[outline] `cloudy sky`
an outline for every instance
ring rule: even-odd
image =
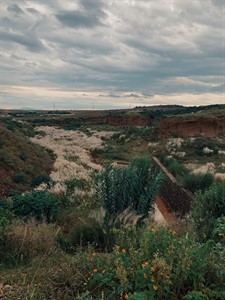
[[[51,109],[55,106],[59,109],[80,109],[125,108],[143,105],[166,104],[201,105],[219,103],[225,103],[225,0],[31,0],[0,0],[1,31],[0,36],[0,51],[1,75],[0,79],[1,107],[8,108],[30,107],[35,108]]]

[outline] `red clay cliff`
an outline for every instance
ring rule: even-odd
[[[167,137],[175,134],[181,137],[198,136],[200,135],[208,137],[212,137],[220,135],[225,135],[225,116],[168,116],[161,119],[160,126],[158,132],[159,136],[163,137]]]

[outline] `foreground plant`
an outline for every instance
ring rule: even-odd
[[[199,193],[195,199],[193,203],[192,217],[194,222],[195,228],[199,238],[201,241],[205,241],[215,236],[214,231],[219,221],[219,218],[225,217],[225,182],[221,182],[213,185],[209,190],[204,193]],[[222,223],[222,218],[221,221]]]
[[[149,211],[153,210],[153,202],[156,195],[163,183],[163,177],[162,173],[156,172],[153,171],[150,159],[146,157],[143,158],[138,158],[134,160],[125,168],[113,168],[112,165],[107,166],[97,177],[97,196],[100,202],[106,211],[105,221],[108,223],[114,219],[120,214],[128,208],[136,212],[137,214],[147,218]]]
[[[225,274],[222,266],[224,262],[224,252],[212,240],[202,244],[197,243],[186,236],[178,236],[175,232],[165,228],[158,228],[151,226],[135,232],[138,243],[129,241],[130,237],[134,242],[136,240],[130,234],[130,229],[122,229],[122,237],[120,232],[117,232],[121,243],[114,246],[111,254],[104,256],[99,253],[93,253],[92,257],[89,261],[91,269],[86,284],[86,289],[81,295],[86,295],[88,299],[100,299],[101,295],[104,294],[105,299],[138,299],[142,300],[163,299],[202,299],[223,299],[224,295],[224,284]],[[190,298],[192,292],[203,296],[201,298]],[[123,238],[127,231],[127,241]],[[215,298],[210,298],[213,294]]]

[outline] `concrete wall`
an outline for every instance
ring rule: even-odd
[[[157,158],[153,157],[153,160],[154,166],[157,170],[161,170],[164,173],[165,177],[165,182],[160,192],[160,197],[161,199],[165,204],[168,209],[176,214],[177,216],[182,217],[184,216],[190,211],[191,203],[194,197],[192,193],[183,188],[177,181],[175,177],[163,166]]]

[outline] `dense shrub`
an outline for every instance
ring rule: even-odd
[[[47,175],[38,175],[34,177],[32,181],[32,185],[34,186],[38,186],[43,183],[48,184],[51,182],[51,178]]]
[[[202,191],[203,192],[207,190],[213,184],[214,180],[214,176],[210,173],[200,174],[189,173],[182,178],[182,183],[184,187],[188,189],[192,192],[194,193],[198,191]]]
[[[27,181],[27,175],[23,172],[19,172],[21,173],[18,173],[13,177],[13,181],[17,183],[25,184]]]
[[[109,237],[108,238],[103,228],[97,221],[92,218],[87,217],[85,218],[77,218],[75,224],[70,228],[68,233],[60,234],[57,240],[61,248],[68,253],[75,253],[79,246],[86,247],[90,245],[99,250],[105,250],[107,246]],[[111,235],[111,246],[113,246],[113,239]]]
[[[110,254],[106,254],[86,251],[75,255],[72,263],[69,268],[65,267],[58,276],[53,279],[56,287],[62,275],[70,292],[76,297],[78,289],[81,299],[135,299],[157,300],[170,299],[202,299],[192,297],[201,295],[204,299],[218,299],[222,300],[224,295],[224,278],[225,274],[222,265],[224,261],[220,259],[222,252],[215,243],[211,241],[201,244],[194,241],[186,236],[179,236],[173,231],[167,228],[158,228],[152,226],[134,230],[122,228],[122,232],[117,232],[119,239],[121,243],[117,243]],[[79,259],[79,268],[76,260]]]
[[[39,221],[53,222],[58,214],[59,208],[59,204],[55,196],[51,194],[47,191],[34,191],[21,195],[17,195],[12,197],[12,202],[0,201],[0,207],[4,206],[9,208],[15,215],[26,220],[32,217]]]
[[[189,170],[180,163],[179,162],[179,161],[173,158],[165,158],[162,160],[160,159],[161,161],[169,171],[178,181],[188,174],[189,172]]]
[[[217,219],[225,215],[225,182],[220,182],[222,183],[212,185],[210,189],[204,193],[199,193],[196,197],[193,203],[193,208],[192,215],[197,233],[200,239],[200,240],[204,241],[213,237],[213,232]]]

